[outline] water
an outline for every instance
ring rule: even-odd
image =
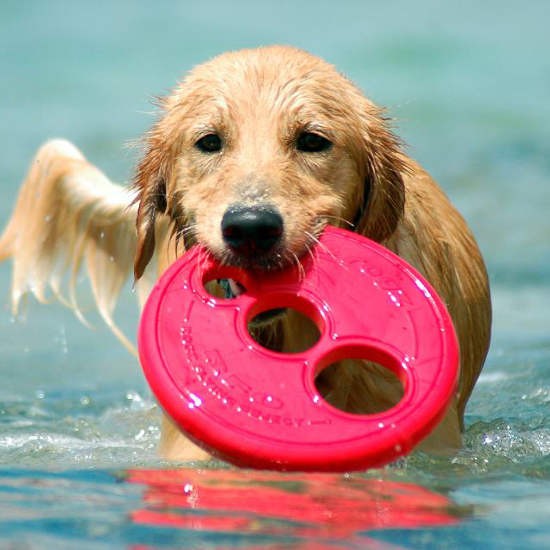
[[[550,138],[549,4],[544,0],[443,3],[434,1],[410,2],[276,2],[275,7],[260,2],[155,2],[77,3],[4,0],[0,7],[0,61],[2,88],[0,138],[2,157],[0,220],[6,220],[32,152],[47,137],[64,136],[76,142],[94,162],[119,181],[129,181],[136,154],[123,146],[138,137],[151,123],[149,96],[166,92],[186,69],[224,50],[277,42],[296,44],[328,59],[349,75],[376,101],[388,106],[411,152],[441,183],[473,227],[488,262],[495,305],[494,339],[488,361],[468,407],[465,449],[450,459],[415,455],[390,468],[361,475],[316,477],[239,471],[183,469],[162,479],[163,464],[156,456],[158,412],[136,364],[95,317],[85,280],[80,283],[81,302],[96,330],[87,330],[59,305],[45,307],[29,301],[25,320],[12,321],[7,305],[0,314],[0,548],[367,548],[548,548],[550,544],[550,273],[550,216]],[[137,311],[129,288],[116,316],[128,334],[135,330]],[[1,265],[0,286],[7,300],[9,265]]]

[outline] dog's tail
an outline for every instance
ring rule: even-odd
[[[41,302],[46,302],[48,288],[64,303],[73,309],[79,318],[85,322],[76,300],[76,280],[83,260],[85,262],[93,294],[100,314],[110,328],[128,349],[135,354],[135,348],[113,321],[113,314],[120,291],[132,270],[136,243],[135,219],[137,206],[133,204],[133,192],[114,184],[101,172],[87,161],[76,147],[67,141],[57,139],[49,141],[40,148],[33,161],[21,189],[13,214],[0,239],[0,261],[12,256],[13,260],[13,273],[11,293],[12,311],[16,314],[22,297],[30,292]],[[147,276],[135,284],[141,299],[148,293],[151,282]],[[67,277],[68,297],[62,295],[62,286]]]

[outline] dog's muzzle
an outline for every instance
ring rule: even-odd
[[[224,242],[232,254],[234,263],[245,267],[260,268],[268,268],[278,264],[279,260],[275,258],[281,243],[284,231],[284,225],[282,217],[275,207],[266,204],[251,206],[234,205],[229,207],[224,214],[221,223],[221,231]],[[231,279],[220,279],[218,282],[223,290],[225,298],[229,299],[234,298],[246,291],[238,282]],[[250,321],[253,326],[258,326],[270,322],[284,314],[287,308],[276,308],[259,314]]]
[[[260,205],[251,207],[238,205],[229,207],[223,216],[221,223],[222,238],[231,251],[237,256],[247,260],[253,260],[259,256],[268,256],[277,248],[282,239],[284,229],[282,217],[276,209],[269,205]]]

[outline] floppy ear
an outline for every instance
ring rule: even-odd
[[[137,244],[134,262],[134,275],[136,280],[141,277],[155,250],[155,223],[157,214],[167,212],[167,197],[166,193],[167,183],[170,179],[172,162],[171,155],[172,144],[163,135],[162,126],[164,121],[160,120],[149,133],[146,139],[146,151],[137,168],[134,180],[134,185],[138,193],[135,202],[139,204],[136,221],[137,235]]]
[[[178,219],[181,223],[185,216],[178,205],[177,194],[171,184],[174,168],[183,138],[183,130],[189,117],[204,101],[204,93],[201,93],[200,83],[196,82],[189,76],[176,87],[172,93],[162,98],[156,98],[157,105],[160,109],[161,116],[145,137],[145,153],[137,168],[133,184],[137,192],[136,202],[139,206],[136,222],[137,228],[137,248],[134,265],[135,278],[139,279],[155,251],[155,227],[156,217],[158,213],[168,214],[172,220]]]
[[[353,221],[356,231],[378,242],[382,242],[391,236],[395,230],[404,212],[405,194],[403,174],[407,169],[403,154],[401,153],[399,141],[391,131],[381,109],[367,102],[367,115],[363,119],[361,145],[363,149],[361,157],[365,170],[365,182],[359,202],[359,208]]]

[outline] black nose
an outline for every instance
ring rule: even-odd
[[[274,248],[281,239],[283,232],[283,220],[281,216],[272,206],[239,207],[229,207],[222,218],[221,227],[223,239],[232,250],[238,254],[249,258],[257,254],[265,254]]]

